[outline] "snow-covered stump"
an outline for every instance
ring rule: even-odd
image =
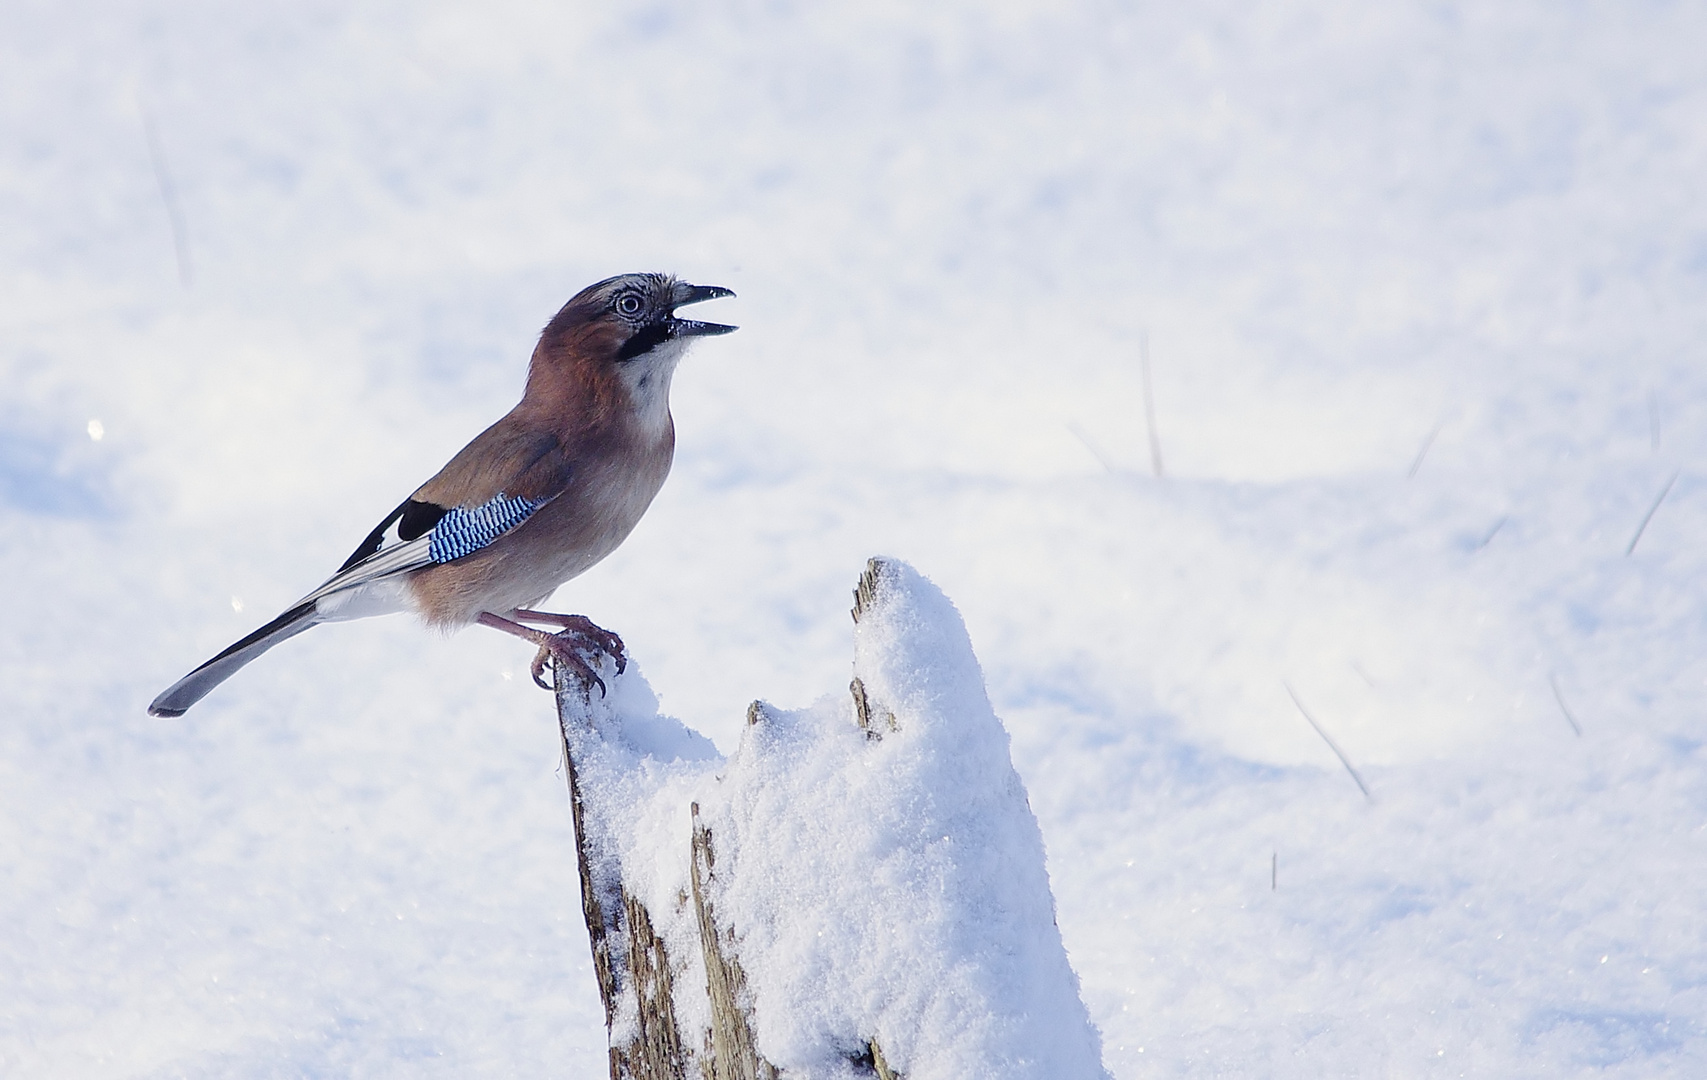
[[[707,739],[657,712],[657,702],[635,667],[620,675],[603,661],[604,696],[560,669],[557,686],[587,924],[609,1028],[612,1078],[750,1080],[772,1078],[1104,1078],[1099,1046],[1055,925],[1041,838],[959,615],[941,592],[904,563],[873,559],[856,588],[853,680],[849,688],[796,712],[753,702],[737,752],[722,759]]]

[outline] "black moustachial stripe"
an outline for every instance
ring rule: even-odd
[[[630,337],[619,349],[617,357],[618,361],[626,361],[647,353],[671,337],[670,322],[666,319],[651,323],[643,327]]]
[[[404,541],[412,540],[427,533],[447,512],[447,508],[428,502],[409,499],[403,502],[374,529],[337,571],[342,573],[378,552],[383,545],[386,532],[395,522],[398,526],[399,538]]]

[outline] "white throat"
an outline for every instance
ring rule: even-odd
[[[676,339],[662,343],[641,356],[622,364],[619,369],[642,427],[651,438],[662,438],[670,426],[669,393],[674,371],[688,343],[685,339]]]

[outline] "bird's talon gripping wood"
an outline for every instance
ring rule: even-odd
[[[544,679],[547,664],[551,663],[557,670],[566,671],[585,688],[598,687],[601,697],[606,696],[606,685],[592,663],[602,654],[612,656],[620,675],[626,665],[620,654],[622,644],[619,637],[597,626],[582,616],[554,617],[577,623],[552,636],[534,631],[540,647],[533,661],[531,670],[533,681],[543,689],[554,690],[554,685]]]
[[[543,623],[560,627],[562,635],[579,635],[583,646],[608,654],[614,661],[618,675],[626,670],[625,646],[620,636],[599,626],[584,615],[565,615],[528,609],[517,609],[509,614],[509,618],[518,624]]]

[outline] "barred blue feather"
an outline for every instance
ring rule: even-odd
[[[505,533],[518,526],[548,501],[508,496],[501,492],[482,505],[471,508],[451,508],[432,528],[427,552],[434,563],[445,563],[466,556],[486,546]]]

